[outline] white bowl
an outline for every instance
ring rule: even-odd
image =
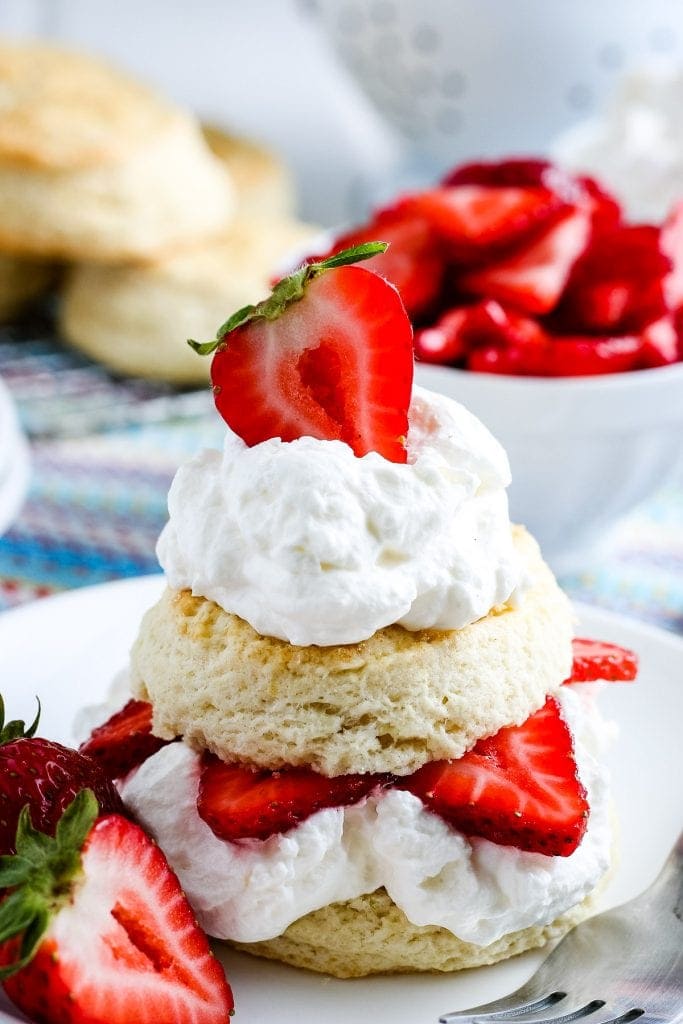
[[[434,365],[416,364],[416,382],[458,400],[479,417],[507,449],[512,471],[510,498],[511,519],[526,524],[539,540],[547,558],[558,572],[586,565],[608,530],[618,519],[658,489],[683,463],[683,363],[667,367],[584,378],[529,378],[482,374]]]

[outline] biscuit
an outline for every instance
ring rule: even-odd
[[[145,87],[93,58],[39,44],[0,45],[0,91],[3,111],[0,120],[0,250],[49,257],[117,261],[142,258],[218,231],[230,221],[234,207],[233,186],[223,164],[210,152],[194,119]]]
[[[31,302],[45,292],[56,278],[56,268],[49,263],[19,258],[0,253],[0,322],[12,319],[25,309]]]
[[[236,220],[229,231],[208,242],[145,265],[107,266],[87,263],[74,268],[66,284],[60,316],[60,329],[64,338],[81,351],[118,373],[161,379],[178,384],[204,384],[208,379],[211,360],[198,356],[186,343],[189,337],[204,341],[214,337],[219,326],[237,309],[269,293],[269,277],[277,261],[306,238],[314,236],[314,229],[294,220],[253,218]]]
[[[180,734],[191,747],[211,750],[224,760],[236,759],[272,769],[290,765],[308,765],[328,776],[358,772],[412,773],[429,760],[460,757],[481,737],[493,734],[506,725],[521,724],[570,673],[572,616],[569,604],[541,557],[535,541],[521,528],[515,528],[515,543],[532,582],[519,604],[496,609],[480,620],[460,630],[410,632],[397,625],[381,629],[363,643],[328,647],[299,647],[258,634],[249,624],[203,598],[169,590],[145,616],[131,656],[131,684],[136,695],[154,704],[154,733],[169,739]]]
[[[242,215],[285,217],[293,215],[295,207],[295,192],[291,173],[281,159],[266,147],[250,140],[229,134],[213,126],[204,125],[203,130],[205,138],[212,151],[227,167],[235,188],[238,213]]]
[[[229,943],[236,948],[261,957],[282,961],[291,965],[343,978],[352,978],[381,973],[432,972],[450,972],[491,964],[560,938],[591,913],[594,899],[591,895],[550,924],[532,926],[507,934],[487,946],[478,946],[460,939],[440,926],[415,926],[382,888],[372,893],[346,902],[331,904],[296,921],[280,937],[255,943]]]

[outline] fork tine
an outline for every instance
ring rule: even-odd
[[[526,1004],[509,1005],[503,1010],[492,1011],[483,1008],[448,1014],[439,1018],[440,1024],[450,1024],[454,1022],[461,1024],[572,1024],[584,1021],[588,1024],[629,1024],[643,1015],[643,1010],[635,1008],[625,1013],[621,1010],[609,1006],[601,998],[578,1004],[572,999],[571,1006],[564,1003],[565,997],[563,993],[553,993],[549,996]],[[559,1014],[545,1012],[554,1008],[560,1010]],[[496,1004],[485,1004],[490,1008]]]
[[[566,998],[566,993],[559,991],[555,991],[535,1000],[519,1003],[516,998],[519,993],[512,993],[511,995],[465,1011],[456,1011],[439,1016],[439,1024],[451,1024],[457,1022],[466,1023],[475,1020],[505,1021],[511,1018],[516,1018],[523,1013],[537,1013],[550,1008]]]

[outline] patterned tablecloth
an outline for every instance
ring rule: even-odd
[[[208,392],[175,397],[154,386],[114,381],[99,368],[37,336],[34,328],[30,338],[0,336],[0,372],[16,395],[24,423],[32,434],[33,480],[28,500],[13,527],[0,540],[0,610],[69,588],[158,571],[154,550],[156,539],[166,519],[166,494],[178,463],[203,446],[221,447],[223,429]],[[570,596],[637,617],[683,633],[683,478],[660,492],[625,519],[614,531],[600,558],[560,578]],[[54,437],[60,425],[65,436]]]

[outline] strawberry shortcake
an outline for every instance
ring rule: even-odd
[[[636,663],[628,653],[608,645],[572,642],[572,612],[531,536],[509,522],[506,492],[510,472],[504,450],[477,419],[452,400],[412,387],[412,331],[399,294],[384,279],[356,263],[384,249],[378,242],[364,245],[301,269],[277,284],[268,300],[237,312],[199,352],[211,353],[215,402],[228,427],[223,451],[204,451],[179,470],[169,495],[170,517],[157,548],[169,588],[144,618],[130,661],[134,698],[87,740],[86,749],[120,779],[123,801],[161,844],[207,932],[253,953],[346,978],[384,971],[451,970],[492,962],[557,937],[579,920],[610,863],[611,835],[607,779],[599,758],[606,734],[586,679],[634,677]]]

